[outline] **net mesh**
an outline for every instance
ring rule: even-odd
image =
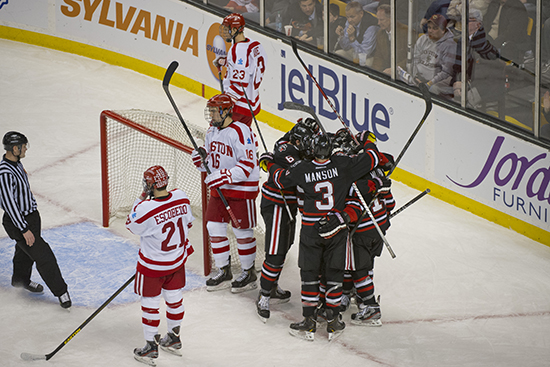
[[[193,164],[190,153],[193,145],[183,126],[176,116],[158,112],[141,110],[125,110],[123,111],[114,111],[105,117],[105,156],[106,172],[108,180],[108,210],[110,221],[116,218],[126,218],[135,200],[143,191],[142,182],[143,172],[148,168],[154,165],[162,165],[170,176],[168,189],[179,188],[186,192],[190,200],[193,214],[197,219],[202,219],[202,203],[201,174]],[[257,254],[256,269],[260,269],[265,254],[264,249],[264,230],[260,227],[256,227],[255,234],[257,245]],[[206,129],[186,122],[188,129],[198,145],[203,145]],[[228,235],[230,241],[232,266],[236,268],[240,267],[236,239],[230,229]],[[147,131],[143,132],[139,127],[144,127]],[[184,145],[184,150],[178,142]],[[169,140],[175,140],[174,144]]]

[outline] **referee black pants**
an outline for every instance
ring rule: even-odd
[[[55,296],[59,297],[67,291],[67,285],[63,278],[55,256],[50,246],[41,236],[41,219],[38,211],[35,211],[25,217],[29,227],[35,238],[33,246],[28,246],[21,232],[13,223],[7,214],[4,214],[2,222],[3,226],[10,238],[16,241],[15,252],[13,260],[13,266],[12,285],[27,285],[30,283],[33,263],[36,263],[37,270],[48,287]]]

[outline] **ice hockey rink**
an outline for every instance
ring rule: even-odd
[[[318,329],[314,343],[293,338],[288,332],[289,323],[301,320],[300,287],[296,245],[289,254],[280,284],[293,292],[291,302],[271,307],[271,317],[265,325],[257,318],[254,302],[258,291],[235,295],[228,291],[206,293],[202,271],[201,237],[198,224],[192,229],[191,240],[197,250],[187,263],[188,284],[184,294],[185,315],[182,327],[183,357],[160,352],[157,366],[379,366],[402,367],[449,366],[550,366],[550,248],[428,195],[395,217],[387,236],[397,256],[393,260],[385,250],[375,265],[376,294],[380,295],[383,327],[377,328],[362,327],[348,323],[355,305],[343,315],[348,327],[341,336],[328,344],[324,328]],[[101,227],[99,115],[102,110],[142,109],[174,113],[159,81],[125,69],[74,55],[0,39],[0,135],[11,129],[23,132],[30,139],[30,148],[24,161],[43,221],[43,236],[54,250],[73,299],[73,306],[69,312],[60,307],[56,298],[46,289],[43,295],[34,295],[10,286],[14,245],[1,228],[0,236],[0,366],[144,366],[133,359],[133,348],[144,346],[139,299],[128,288],[48,361],[22,361],[20,353],[48,354],[58,346],[134,273],[139,238],[130,234],[119,220],[108,229]],[[191,123],[207,126],[202,116],[206,100],[172,86],[171,91],[184,117]],[[392,187],[398,208],[419,192],[395,181]],[[260,122],[262,133],[269,146],[283,134]],[[166,332],[162,305],[160,332]],[[33,280],[45,284],[35,270]],[[411,121],[411,133],[418,121]]]

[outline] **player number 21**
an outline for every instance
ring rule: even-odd
[[[179,232],[179,243],[173,244],[174,245],[169,245],[176,230],[176,225],[173,221],[166,222],[162,229],[162,233],[168,232],[166,239],[161,243],[161,247],[162,251],[166,251],[167,252],[175,249],[182,246],[185,242],[185,233],[184,231],[182,217],[180,217],[177,222],[177,229]]]

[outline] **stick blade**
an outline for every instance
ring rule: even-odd
[[[163,79],[163,83],[162,83],[164,88],[167,88],[170,83],[170,81],[172,77],[179,65],[180,64],[176,61],[173,61],[166,70],[165,75]]]
[[[295,110],[303,111],[311,114],[314,112],[312,108],[309,106],[300,104],[295,102],[290,101],[286,101],[283,103],[283,107],[284,109]]]
[[[26,361],[44,360],[48,360],[47,359],[46,355],[42,355],[27,353],[21,353],[20,358]]]

